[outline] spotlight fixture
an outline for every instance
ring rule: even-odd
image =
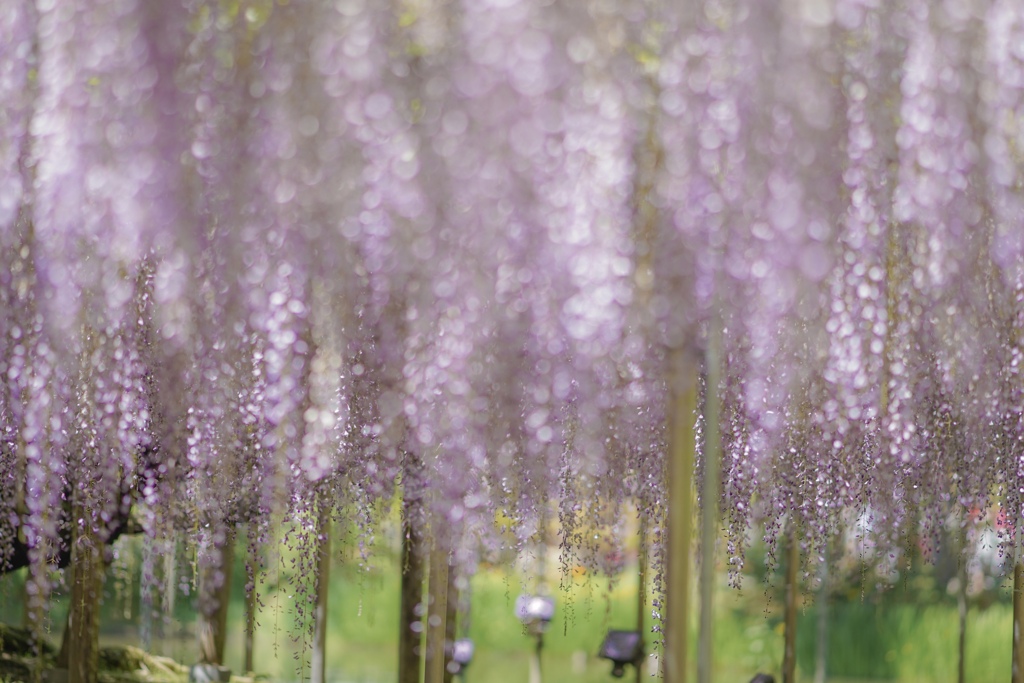
[[[609,630],[600,648],[599,657],[610,660],[613,664],[612,677],[620,678],[624,676],[626,666],[630,664],[637,667],[641,665],[644,656],[642,635],[637,631]]]

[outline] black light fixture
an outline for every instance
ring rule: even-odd
[[[609,630],[600,648],[599,657],[613,661],[612,677],[623,678],[625,671],[625,666],[631,664],[638,667],[642,664],[644,656],[642,635],[637,631]]]
[[[521,595],[516,600],[515,609],[517,617],[525,624],[529,632],[535,635],[543,634],[547,629],[554,615],[555,605],[553,598],[547,596],[529,595]]]
[[[451,645],[451,650],[447,667],[448,671],[454,675],[460,675],[470,663],[474,653],[474,644],[472,640],[468,638],[462,638],[454,641]]]

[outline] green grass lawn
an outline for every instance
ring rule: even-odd
[[[917,606],[882,602],[844,602],[832,606],[829,639],[829,681],[902,681],[906,683],[952,683],[956,678],[957,612],[951,605]],[[353,564],[337,567],[332,578],[329,641],[329,665],[335,682],[386,683],[394,680],[399,587],[397,567],[380,566],[376,571],[360,571]],[[607,628],[632,628],[636,622],[636,579],[629,573],[611,585],[603,577],[577,578],[568,592],[556,590],[557,612],[545,639],[543,667],[547,681],[611,682],[610,665],[595,656]],[[473,639],[477,650],[466,680],[493,683],[525,682],[532,643],[513,614],[514,601],[521,589],[519,575],[498,569],[483,569],[472,580],[472,609],[468,616],[468,636]],[[715,680],[747,682],[757,670],[779,674],[782,657],[782,604],[768,601],[758,588],[738,592],[723,586],[717,592],[715,628]],[[998,604],[983,610],[971,610],[968,623],[967,680],[981,683],[1009,679],[1011,612],[1008,604]],[[296,658],[303,650],[288,635],[289,598],[283,593],[267,600],[257,644],[257,668],[281,680],[296,679]],[[798,679],[812,681],[816,646],[816,612],[812,605],[799,615]],[[230,643],[228,656],[233,666],[241,666],[241,603],[230,613],[237,637]],[[695,651],[696,618],[693,614],[691,650]]]

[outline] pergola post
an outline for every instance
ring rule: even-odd
[[[692,556],[693,476],[696,436],[695,428],[698,390],[698,364],[687,350],[679,348],[672,351],[669,413],[668,522],[668,581],[666,589],[666,628],[664,652],[666,683],[686,683],[688,671],[688,624],[690,597],[690,579]]]

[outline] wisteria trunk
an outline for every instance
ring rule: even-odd
[[[448,593],[449,551],[446,531],[442,520],[436,515],[431,524],[431,546],[429,564],[428,589],[428,617],[426,627],[425,683],[443,683],[446,669],[445,649]]]
[[[77,504],[72,518],[76,520],[85,519],[85,526],[78,526],[72,543],[71,568],[71,599],[66,633],[58,661],[60,667],[68,669],[68,683],[96,683],[98,678],[99,632],[99,607],[105,570],[102,553],[103,543],[91,528],[90,515]]]
[[[715,557],[715,549],[718,524],[718,511],[721,447],[719,425],[720,400],[718,394],[720,379],[719,351],[720,345],[720,332],[717,320],[713,320],[710,326],[709,341],[706,356],[705,443],[702,493],[700,603],[700,628],[698,648],[698,683],[711,683],[713,658],[713,608]]]
[[[31,634],[33,651],[36,665],[32,672],[31,683],[41,683],[43,665],[44,623],[48,611],[47,602],[50,588],[49,567],[46,562],[31,561],[24,585],[24,610],[23,617]],[[44,559],[50,555],[50,540],[44,537],[38,541],[44,545],[38,549]],[[19,541],[27,546],[27,538],[25,524],[20,524],[17,531]],[[28,513],[22,499],[17,502],[19,518],[25,519]],[[65,657],[62,663],[58,661],[58,666],[67,668],[67,662]],[[65,628],[64,641],[67,642],[69,630]],[[19,496],[23,495],[19,487]],[[62,642],[62,651],[66,648]],[[19,453],[25,452],[20,448]]]
[[[35,599],[29,587],[30,582],[35,584],[34,591],[40,592],[49,584],[46,565],[34,562],[29,566],[29,574],[26,580],[26,592],[25,599],[27,618],[32,639],[33,652],[36,665],[32,673],[31,683],[41,683],[41,674],[44,662],[43,657],[43,645],[45,637],[45,630],[44,625],[47,612],[44,601]],[[63,665],[58,657],[58,666],[66,667],[66,659]],[[67,640],[67,629],[63,640]]]
[[[693,489],[693,474],[695,443],[695,418],[697,407],[697,364],[685,350],[675,350],[673,354],[672,380],[668,431],[670,436],[669,456],[668,584],[666,592],[666,633],[664,649],[666,683],[685,683],[688,672],[688,616],[692,535]]]
[[[30,581],[26,580],[22,585],[21,589],[22,597],[22,613],[21,626],[26,629],[31,630],[32,622],[32,613],[30,607],[29,593]]]
[[[424,552],[425,546],[421,531],[412,520],[419,519],[417,512],[418,502],[407,497],[403,500],[403,537],[401,563],[400,632],[399,636],[398,683],[417,683],[420,679],[422,659],[422,619],[417,613],[417,608],[423,603],[423,588],[425,564]]]
[[[798,574],[799,558],[799,540],[795,523],[789,530],[788,554],[785,579],[786,583],[784,629],[784,650],[782,683],[795,683],[796,655],[797,605]]]
[[[198,627],[199,649],[201,662],[207,664],[223,665],[226,635],[227,615],[230,596],[235,545],[234,533],[229,533],[222,546],[214,550],[217,556],[212,566],[204,568],[201,575],[199,621]]]
[[[1024,598],[1024,561],[1021,557],[1019,548],[1014,568],[1013,593],[1013,618],[1012,683],[1024,683],[1024,643],[1021,642],[1024,635]]]
[[[330,507],[321,501],[320,517],[318,523],[317,555],[316,562],[316,606],[314,612],[314,634],[311,661],[311,683],[326,683],[326,635],[328,623],[328,602],[331,550],[330,528],[331,524]]]

